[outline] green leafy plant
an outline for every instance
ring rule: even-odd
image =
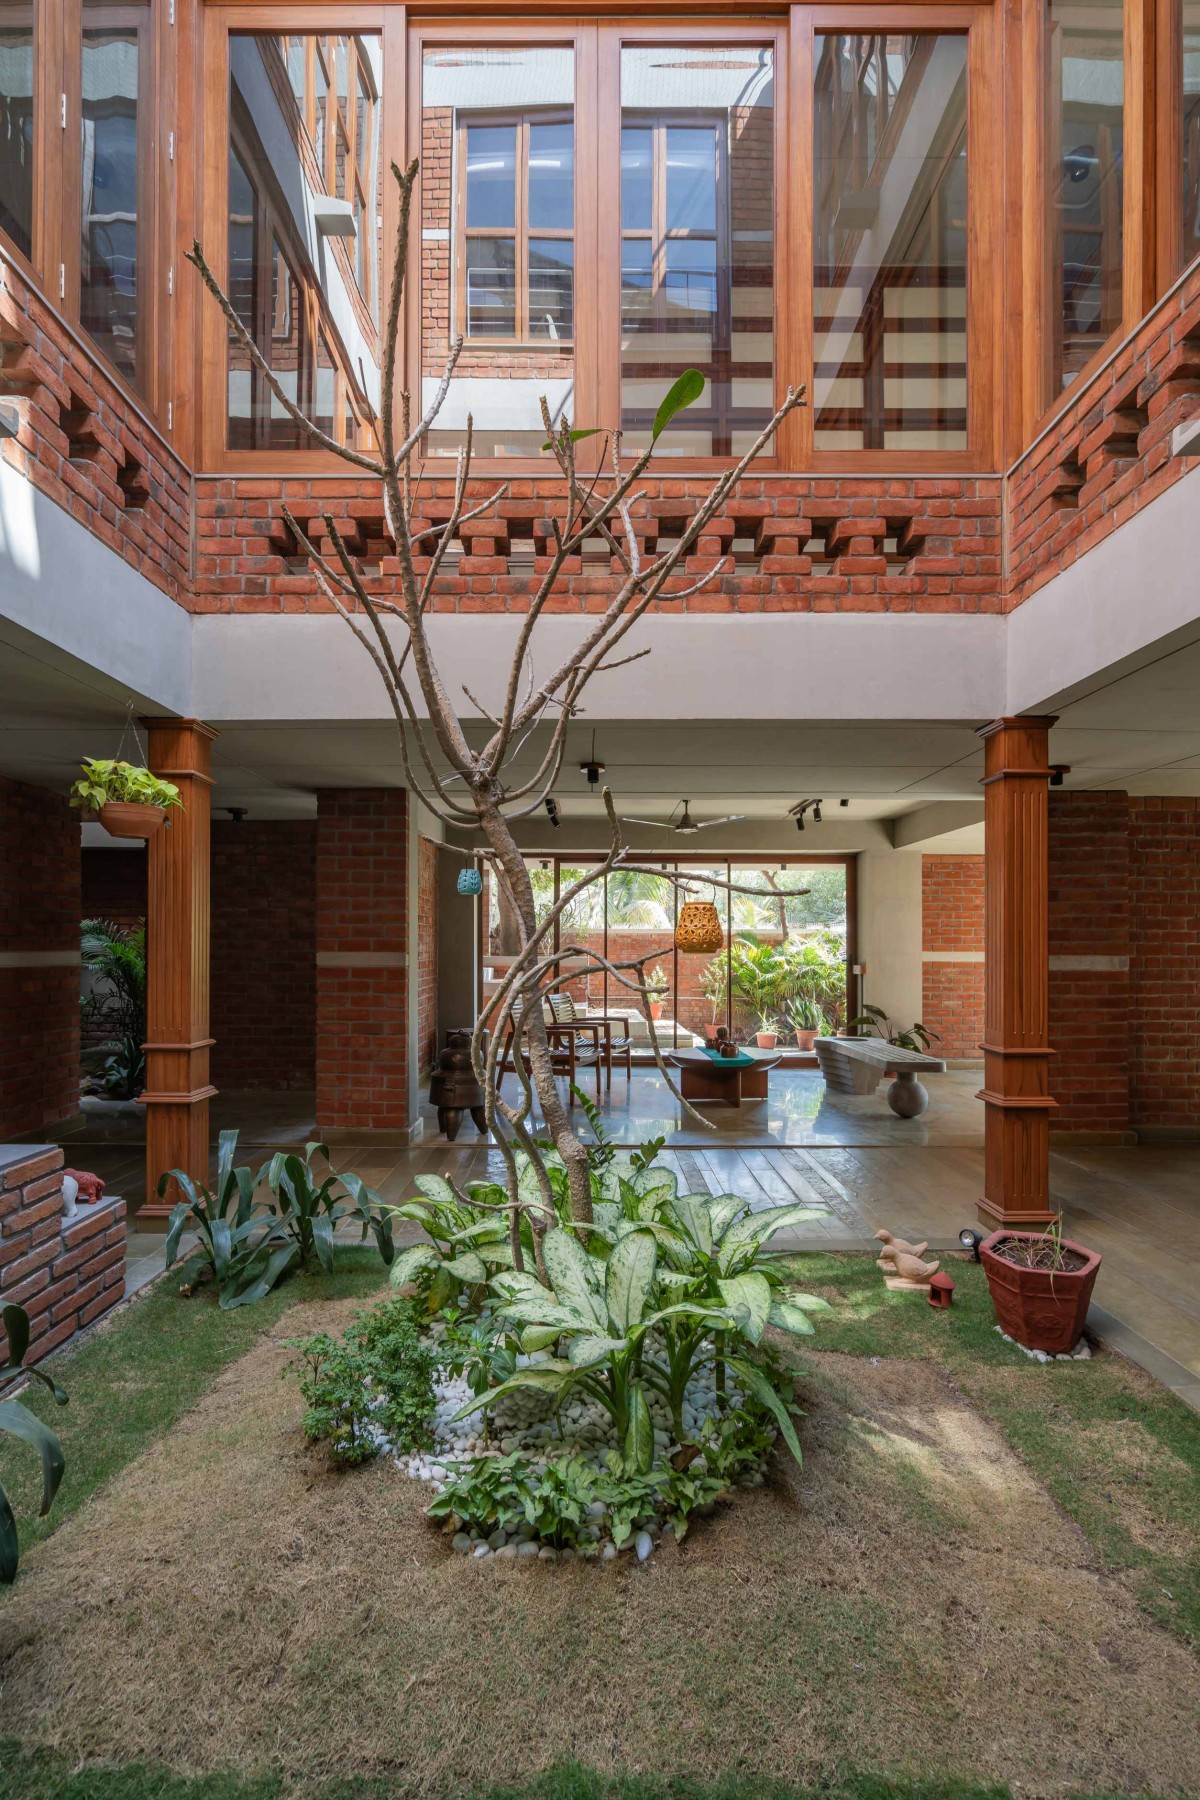
[[[251,1304],[265,1296],[291,1268],[316,1263],[332,1274],[334,1230],[344,1219],[358,1218],[364,1239],[372,1231],[385,1265],[394,1259],[392,1211],[356,1174],[332,1172],[319,1182],[312,1161],[318,1153],[328,1162],[327,1147],[310,1141],[303,1157],[280,1151],[257,1171],[233,1164],[238,1132],[220,1133],[216,1192],[177,1169],[163,1174],[157,1186],[161,1198],[174,1180],[185,1196],[173,1209],[168,1222],[166,1264],[172,1266],[184,1231],[195,1231],[200,1241],[187,1267],[186,1285],[191,1286],[211,1275],[217,1285],[222,1309]],[[272,1199],[257,1198],[264,1184]]]
[[[644,984],[647,994],[652,1001],[663,1001],[669,990],[669,979],[661,963],[657,963],[645,977]]]
[[[305,1341],[292,1340],[299,1354],[285,1371],[298,1374],[301,1393],[307,1405],[301,1426],[308,1441],[325,1443],[332,1461],[348,1467],[371,1459],[384,1440],[400,1450],[432,1448],[433,1376],[437,1358],[432,1347],[421,1342],[411,1307],[403,1299],[393,1298],[358,1316],[340,1341],[324,1331]]]
[[[390,1280],[398,1288],[415,1282],[431,1314],[451,1304],[460,1308],[473,1302],[476,1312],[485,1296],[490,1275],[498,1269],[513,1267],[505,1189],[494,1183],[470,1183],[463,1194],[444,1176],[424,1175],[416,1177],[417,1197],[391,1210],[395,1216],[419,1224],[431,1241],[399,1249],[391,1265]],[[524,1222],[523,1239],[532,1261],[532,1232]]]
[[[823,1033],[827,1030],[827,1022],[816,999],[810,993],[798,993],[788,1004],[787,1010],[788,1023],[793,1030]]]
[[[865,1004],[863,1013],[850,1021],[850,1028],[861,1033],[876,1035],[891,1045],[918,1052],[928,1052],[933,1041],[940,1041],[940,1034],[928,1029],[920,1022],[916,1022],[907,1030],[898,1028],[882,1008]]]
[[[110,1052],[103,1065],[100,1079],[104,1094],[113,1099],[135,1098],[144,1088],[144,1054],[142,1047],[146,1034],[146,957],[144,925],[126,929],[104,919],[94,918],[81,922],[81,954],[83,965],[93,976],[93,990],[81,1005],[85,1023],[105,1034],[104,1049]]]
[[[580,1105],[595,1140],[588,1148],[589,1167],[594,1170],[604,1169],[614,1160],[617,1147],[608,1136],[600,1109],[594,1101],[590,1099],[578,1085],[572,1083],[572,1092]],[[553,1150],[552,1144],[547,1144],[546,1148]]]
[[[40,1456],[42,1476],[42,1497],[40,1512],[44,1516],[51,1508],[66,1467],[58,1436],[19,1400],[0,1398],[0,1433],[30,1445]],[[7,1341],[7,1360],[0,1368],[0,1395],[17,1381],[32,1378],[48,1389],[59,1406],[67,1404],[67,1395],[48,1375],[36,1368],[25,1368],[24,1361],[30,1342],[30,1321],[24,1308],[15,1304],[4,1305],[1,1317]],[[0,1583],[7,1585],[14,1581],[19,1567],[19,1546],[16,1522],[4,1488],[0,1485]]]
[[[84,758],[81,765],[83,773],[70,790],[71,804],[89,812],[97,812],[109,801],[159,806],[165,810],[183,806],[179,790],[175,783],[159,778],[146,769],[121,760]]]

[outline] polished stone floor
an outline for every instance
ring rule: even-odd
[[[834,1105],[825,1097],[819,1074],[805,1070],[774,1072],[768,1102],[739,1109],[707,1108],[714,1130],[683,1119],[656,1071],[636,1071],[629,1085],[619,1073],[602,1109],[605,1130],[623,1146],[661,1135],[667,1139],[665,1155],[689,1190],[736,1191],[759,1208],[799,1198],[823,1210],[791,1238],[796,1248],[861,1249],[873,1247],[873,1233],[882,1226],[911,1239],[927,1238],[934,1253],[956,1247],[959,1228],[976,1223],[975,1205],[982,1188],[982,1106],[974,1099],[980,1072],[966,1068],[928,1079],[931,1106],[919,1120],[901,1121],[890,1114],[883,1094]],[[1200,1147],[1056,1151],[1051,1158],[1052,1194],[1064,1211],[1066,1231],[1104,1254],[1090,1322],[1100,1334],[1200,1408]],[[410,1198],[414,1175],[433,1170],[467,1181],[500,1170],[499,1153],[480,1139],[467,1117],[453,1146],[438,1134],[431,1114],[422,1143],[409,1150],[347,1144],[335,1151],[336,1166],[357,1171],[386,1201]],[[212,1130],[240,1126],[239,1152],[254,1164],[282,1144],[301,1145],[312,1134],[313,1095],[224,1093],[213,1105]],[[90,1132],[63,1140],[69,1159],[94,1169],[135,1208],[142,1202],[142,1146],[109,1133],[105,1143]],[[130,1282],[137,1286],[162,1267],[161,1237],[130,1220]]]

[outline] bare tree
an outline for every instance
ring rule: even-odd
[[[624,845],[611,793],[603,790],[611,837],[607,856],[562,893],[540,921],[513,825],[541,809],[561,770],[568,728],[590,679],[648,655],[648,649],[617,655],[631,630],[652,605],[685,601],[721,573],[722,563],[690,584],[677,579],[686,557],[790,412],[804,403],[804,389],[792,390],[738,462],[717,477],[677,538],[653,557],[644,557],[635,520],[644,476],[658,435],[704,388],[700,373],[688,370],[665,397],[647,447],[626,460],[620,431],[573,431],[565,419],[555,427],[545,398],[540,403],[548,446],[564,485],[565,517],[551,519],[554,547],[522,618],[502,694],[488,706],[464,688],[466,701],[492,728],[486,744],[475,751],[435,661],[425,620],[446,558],[463,525],[491,511],[508,492],[503,484],[477,503],[468,493],[472,454],[471,419],[458,453],[451,514],[435,529],[421,530],[416,508],[421,446],[443,405],[462,349],[462,337],[454,343],[432,402],[414,424],[408,394],[396,394],[397,355],[418,163],[402,171],[393,163],[401,203],[384,336],[379,413],[370,415],[374,455],[338,443],[309,419],[284,391],[209,268],[197,241],[189,257],[225,315],[230,330],[280,406],[311,441],[379,480],[399,568],[397,599],[373,596],[331,515],[322,518],[331,553],[320,552],[288,508],[283,515],[310,562],[319,587],[374,662],[395,716],[402,764],[409,788],[449,829],[481,831],[492,876],[519,925],[520,949],[476,1022],[471,1053],[484,1092],[487,1121],[505,1157],[514,1260],[521,1267],[520,1218],[528,1213],[541,1267],[540,1238],[555,1219],[551,1183],[530,1128],[535,1098],[567,1173],[572,1217],[581,1222],[592,1218],[589,1160],[556,1084],[543,1002],[586,968],[599,969],[638,999],[656,1061],[680,1105],[685,1105],[663,1060],[651,1016],[644,968],[662,949],[616,964],[585,944],[552,944],[558,921],[577,894],[616,868],[638,868]],[[547,677],[535,674],[531,647],[539,620],[557,590],[566,562],[594,537],[600,539],[620,580],[607,608],[590,621],[574,648]],[[549,737],[534,773],[523,780],[512,769],[522,745],[544,724]],[[499,1076],[508,1043],[521,1091],[514,1105],[501,1097]],[[576,442],[597,436],[603,439],[597,470],[583,472],[577,463]],[[518,1188],[518,1146],[527,1152],[537,1180],[537,1196]],[[651,871],[686,890],[687,876],[657,869]]]

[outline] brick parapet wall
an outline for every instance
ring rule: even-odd
[[[0,1139],[46,1130],[79,1112],[80,990],[79,937],[80,905],[79,823],[65,796],[0,777]]]
[[[982,855],[951,856],[925,855],[922,859],[922,1023],[938,1036],[934,1052],[951,1060],[979,1059],[984,1025],[984,968],[981,957],[984,946],[984,860]]]
[[[1013,608],[1117,529],[1187,472],[1192,464],[1170,457],[1170,437],[1174,426],[1200,409],[1200,268],[1198,264],[1147,316],[1134,336],[1090,379],[1080,385],[1048,430],[1016,464],[1007,481],[1008,572],[1007,604]]]
[[[190,571],[193,499],[191,473],[157,432],[148,424],[100,362],[74,335],[13,263],[5,261],[0,296],[0,397],[17,401],[20,422],[18,438],[5,442],[0,454],[123,560],[171,597],[187,604]]]
[[[316,1028],[317,1032],[316,1105],[319,1130],[404,1133],[409,1128],[408,1069],[407,867],[408,795],[401,789],[320,790],[318,797]]]
[[[0,1151],[0,1304],[22,1305],[31,1318],[30,1362],[37,1362],[116,1306],[124,1295],[126,1255],[126,1208],[120,1196],[81,1207],[71,1220],[62,1216],[63,1151],[55,1146],[29,1145],[14,1157],[11,1151]]]
[[[1001,481],[993,477],[751,477],[699,541],[677,582],[682,587],[731,557],[710,587],[682,603],[691,612],[997,612],[1003,609],[1000,564]],[[322,516],[328,512],[367,573],[368,591],[391,595],[399,570],[386,530],[377,482],[327,476],[290,480],[230,476],[198,484],[196,578],[188,604],[203,612],[321,612],[330,610],[280,514],[284,503],[318,546],[327,538]],[[512,480],[494,514],[470,522],[437,580],[434,610],[463,612],[524,611],[552,550],[551,516],[563,518],[562,482],[532,477]],[[702,477],[648,479],[634,519],[647,553],[676,534],[710,484]],[[606,553],[568,559],[550,611],[589,612],[606,607],[620,580]],[[453,480],[430,477],[420,488],[421,524],[436,524],[450,516]],[[484,499],[495,484],[471,484],[469,502]]]

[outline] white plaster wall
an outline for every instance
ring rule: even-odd
[[[865,970],[860,987],[863,1002],[883,1007],[902,1029],[922,1017],[922,858],[920,850],[874,850],[861,853],[858,862],[859,894],[859,959]]]

